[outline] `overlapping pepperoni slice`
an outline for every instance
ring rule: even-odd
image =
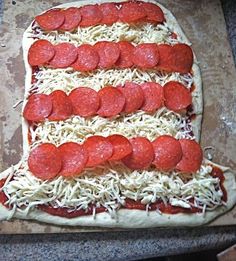
[[[159,54],[159,61],[157,67],[159,70],[163,70],[167,72],[172,72],[173,70],[173,66],[175,63],[175,57],[174,53],[173,48],[171,45],[165,44],[160,44],[159,46],[158,44]]]
[[[44,121],[51,113],[53,106],[51,98],[47,95],[43,94],[34,94],[30,96],[27,103],[24,108],[23,113],[24,118],[28,120],[29,121],[33,121],[37,122]]]
[[[76,116],[77,115],[84,117],[87,117],[92,116],[96,114],[100,105],[100,100],[99,96],[97,92],[90,88],[84,87],[80,87],[75,89],[69,94],[69,98],[71,102],[73,108],[73,112]]]
[[[75,7],[70,7],[70,8],[63,10],[62,13],[63,13],[65,18],[64,22],[60,27],[59,29],[63,31],[71,31],[75,30],[78,26],[82,18],[81,19],[81,15],[79,9]]]
[[[54,57],[55,53],[54,47],[49,41],[45,40],[36,40],[30,47],[28,53],[28,61],[31,66],[39,66],[43,65],[47,63]]]
[[[202,150],[200,146],[196,141],[192,140],[184,139],[180,139],[179,142],[180,142],[183,154],[183,156],[179,163],[177,164],[176,169],[182,172],[191,173],[191,172],[195,172],[200,169],[201,164],[203,159],[203,154]]]
[[[31,172],[38,178],[42,180],[49,180],[55,177],[60,171],[62,166],[62,162],[60,154],[58,148],[54,145],[49,143],[46,143],[39,145],[32,150],[29,155],[28,161],[28,165]]]
[[[116,3],[104,3],[99,5],[99,8],[102,13],[103,18],[102,19],[100,23],[110,25],[118,21],[119,15],[118,9],[117,8],[115,4]]]
[[[138,84],[131,82],[126,82],[123,88],[122,87],[118,87],[118,89],[122,92],[125,97],[125,105],[123,109],[123,112],[127,113],[131,113],[136,111],[136,110],[140,109],[144,102],[144,93],[142,89]]]
[[[102,42],[97,42],[94,46],[94,47],[97,52],[99,56],[99,60],[98,67],[104,69],[112,68],[114,66],[118,59],[120,55],[120,51],[119,47],[116,43],[105,41],[100,41]]]
[[[115,161],[120,160],[132,153],[132,146],[128,139],[121,135],[115,134],[107,137],[108,141],[112,144],[113,148],[113,153],[111,157],[110,156],[109,161]]]
[[[192,103],[192,99],[191,92],[182,84],[178,82],[174,81],[169,81],[171,82],[166,83],[163,88],[164,91],[165,105],[168,109],[178,112],[179,112],[182,110],[187,108]]]
[[[137,137],[129,140],[132,146],[132,153],[124,158],[122,161],[128,168],[133,169],[147,169],[151,164],[154,158],[154,150],[151,142],[147,139],[143,137]]]
[[[77,58],[78,53],[77,52],[77,48],[73,45],[69,43],[61,43],[59,44],[54,46],[55,54],[55,55],[49,63],[50,65],[51,66],[55,68],[65,68],[70,66]]]
[[[174,138],[174,137],[167,135],[162,135],[155,139],[152,143],[154,149],[155,157],[153,163],[158,169],[166,171],[169,171],[175,168],[178,163],[182,159],[182,155],[183,155],[181,146],[179,141]]]
[[[125,104],[125,97],[121,91],[117,88],[111,87],[110,85],[99,90],[98,95],[100,98],[100,107],[98,111],[97,112],[98,115],[104,117],[112,117],[120,113],[122,110]]]
[[[98,5],[97,4],[95,5],[86,5],[80,8],[80,12],[82,17],[82,19],[80,23],[79,26],[84,27],[93,26],[99,24],[103,18],[103,15]]]
[[[60,10],[62,9],[52,9],[40,15],[36,16],[35,20],[43,30],[50,31],[60,28],[64,22],[65,18],[64,13]]]
[[[190,72],[193,64],[193,53],[191,47],[186,44],[178,43],[180,44],[177,44],[173,45],[174,58],[175,60],[174,64],[172,66],[172,70],[181,73],[186,73]]]
[[[88,156],[87,152],[83,147],[83,146],[77,143],[72,142],[68,142],[63,144],[58,147],[59,153],[61,157],[62,163],[62,167],[60,171],[59,175],[66,177],[72,177],[80,174],[86,165],[87,159],[88,161]]]
[[[157,23],[163,23],[165,21],[164,14],[160,7],[153,3],[141,2],[140,5],[140,7],[144,9],[144,11],[146,14],[145,20],[148,22]]]
[[[104,137],[95,135],[88,138],[86,140],[83,145],[84,149],[87,151],[88,155],[88,160],[86,166],[89,167],[94,167],[100,164],[102,164],[106,161],[112,156],[113,152],[113,147],[111,143],[105,138]]]
[[[129,1],[131,2],[125,2],[121,4],[121,7],[119,11],[119,20],[120,18],[121,22],[128,23],[135,23],[140,21],[147,16],[146,15],[146,14],[141,7],[138,2],[133,2]]]
[[[71,66],[76,70],[84,72],[89,71],[96,69],[99,62],[99,56],[96,50],[91,45],[87,44],[80,45],[77,49],[78,58],[77,59]]]
[[[48,119],[54,121],[66,120],[68,118],[72,115],[72,106],[70,101],[68,97],[64,92],[60,90],[56,90],[56,91],[51,92],[49,96],[51,97],[52,105],[52,111],[49,116]]]
[[[158,63],[159,59],[159,52],[157,44],[151,43],[145,43],[137,45],[133,53],[132,60],[135,66],[145,69],[151,68],[155,67]]]
[[[144,95],[144,102],[141,108],[143,110],[147,112],[152,112],[162,107],[163,105],[164,98],[163,95],[163,88],[157,83],[151,82],[147,82],[140,85],[143,91]]]
[[[117,43],[120,50],[120,53],[119,58],[116,62],[116,67],[121,68],[128,68],[132,67],[133,63],[132,58],[135,47],[129,42],[125,41],[121,41]]]

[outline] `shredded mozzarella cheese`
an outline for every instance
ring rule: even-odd
[[[153,114],[148,114],[143,111],[139,111],[132,114],[118,116],[112,119],[104,118],[97,116],[88,119],[79,116],[75,116],[65,121],[47,121],[33,125],[31,125],[29,130],[32,138],[32,147],[44,142],[48,142],[59,145],[65,142],[72,141],[80,143],[84,142],[85,139],[93,135],[97,135],[108,136],[114,134],[120,134],[128,138],[131,138],[137,136],[143,136],[152,141],[160,135],[168,134],[177,138],[186,138],[193,139],[194,137],[192,132],[192,128],[187,119],[178,114],[168,110],[164,107]]]
[[[223,204],[221,198],[223,194],[220,187],[220,182],[218,178],[213,178],[210,174],[213,167],[203,164],[198,172],[187,176],[177,172],[166,173],[151,169],[143,171],[132,171],[120,163],[110,163],[99,167],[84,170],[81,176],[70,179],[58,177],[51,181],[43,181],[35,177],[30,173],[26,164],[22,163],[21,167],[15,170],[13,179],[7,181],[2,189],[8,198],[7,204],[27,213],[31,209],[40,204],[47,204],[56,208],[61,207],[69,208],[71,210],[82,209],[86,210],[91,204],[97,207],[105,207],[114,217],[114,212],[119,208],[125,204],[125,199],[128,198],[148,205],[160,200],[173,206],[180,206],[184,208],[189,208],[193,206],[203,210],[210,209]]]
[[[34,24],[30,33],[29,32],[29,37],[49,40],[52,44],[57,44],[63,42],[70,42],[76,46],[87,43],[90,44],[94,44],[99,41],[111,41],[115,42],[122,41],[128,41],[132,42],[136,44],[145,43],[163,43],[174,44],[177,42],[184,42],[179,35],[176,40],[171,36],[172,32],[166,23],[156,25],[148,23],[136,25],[132,25],[125,23],[118,22],[111,25],[99,25],[82,28],[80,27],[74,32],[62,32],[54,31],[48,32],[42,31],[36,23]]]

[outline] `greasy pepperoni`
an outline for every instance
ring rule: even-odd
[[[144,101],[144,94],[142,88],[138,84],[131,82],[126,82],[123,88],[122,87],[118,87],[118,89],[122,92],[125,97],[125,105],[123,109],[124,112],[126,113],[130,113],[134,112],[139,109],[143,105]]]
[[[119,11],[119,18],[122,22],[127,23],[132,23],[140,21],[144,18],[146,17],[146,13],[143,10],[138,3],[134,2],[125,2],[124,4],[123,2]]]
[[[100,107],[98,111],[97,112],[98,115],[104,117],[111,117],[116,115],[120,113],[122,110],[125,104],[125,97],[121,91],[116,88],[109,86],[100,89],[98,93],[98,94],[100,98]]]
[[[49,62],[50,66],[54,67],[55,68],[64,68],[70,66],[77,58],[77,48],[73,45],[69,43],[61,43],[59,44],[54,46],[55,54],[55,55],[51,61]]]
[[[88,138],[86,140],[83,145],[88,154],[88,160],[86,166],[89,167],[93,167],[103,163],[109,159],[112,156],[113,152],[113,147],[111,143],[105,138],[104,137],[95,135]]]
[[[171,45],[165,44],[160,44],[159,46],[158,44],[159,54],[159,61],[157,66],[159,70],[163,70],[168,72],[172,72],[173,70],[173,66],[175,62],[175,58],[173,49]]]
[[[52,110],[52,102],[51,97],[45,94],[34,94],[29,97],[28,101],[25,106],[23,112],[23,117],[29,121],[33,121],[38,122],[45,120],[50,114]]]
[[[81,15],[79,9],[75,7],[71,7],[62,11],[65,17],[65,21],[64,22],[60,27],[59,29],[63,31],[72,31],[77,28],[81,20]]]
[[[115,65],[120,68],[128,68],[132,67],[133,64],[132,59],[132,55],[134,51],[135,47],[129,42],[125,41],[121,41],[117,43],[119,47],[120,51],[120,55],[118,60],[117,61]]]
[[[135,66],[146,69],[148,68],[152,68],[158,64],[159,58],[159,51],[157,45],[153,43],[143,43],[145,44],[140,44],[136,46],[134,51],[133,54],[132,60]]]
[[[166,83],[163,88],[164,93],[165,105],[168,109],[172,110],[177,112],[187,108],[192,102],[192,98],[191,93],[185,86],[178,82],[174,81],[169,81],[171,82]]]
[[[143,110],[147,112],[152,112],[162,107],[164,99],[163,94],[163,89],[158,83],[152,82],[147,82],[140,85],[143,91],[144,95],[144,102],[141,108]]]
[[[163,23],[165,20],[163,12],[160,7],[155,4],[151,3],[148,3],[142,2],[140,6],[144,9],[144,11],[146,14],[147,15],[145,19],[146,21],[156,23]]]
[[[87,5],[80,8],[80,12],[82,17],[82,19],[79,25],[79,26],[83,27],[92,26],[99,24],[103,18],[103,15],[99,8],[97,4],[95,5]]]
[[[86,150],[83,147],[83,146],[77,143],[72,142],[68,142],[59,146],[58,148],[62,161],[62,167],[60,171],[59,175],[66,177],[72,177],[81,173],[85,166],[88,159],[88,155]]]
[[[52,9],[40,15],[36,16],[35,20],[43,30],[49,31],[58,29],[64,22],[65,18],[64,13],[59,9]]]
[[[122,160],[123,162],[128,168],[133,169],[144,169],[148,168],[151,164],[154,158],[154,152],[153,147],[150,141],[147,139],[143,137],[139,137],[135,138],[129,139],[132,146],[133,152]]]
[[[48,118],[49,120],[56,121],[65,120],[71,116],[72,114],[72,106],[70,100],[66,94],[66,93],[60,90],[56,90],[49,94],[50,98],[51,96],[52,104],[52,111]]]
[[[80,87],[75,89],[69,94],[69,98],[71,102],[73,108],[73,112],[76,116],[77,115],[84,117],[87,117],[95,115],[100,105],[100,99],[98,93],[94,90],[90,88],[84,87]]]
[[[30,46],[28,54],[28,61],[31,66],[41,66],[45,64],[51,60],[54,56],[55,55],[55,51],[53,46],[49,41],[45,40],[37,40]]]
[[[104,3],[100,5],[99,8],[102,13],[103,17],[101,21],[101,24],[105,24],[110,25],[116,22],[118,22],[117,21],[119,17],[118,10],[115,4],[113,3]]]
[[[179,161],[181,160],[183,154],[182,153],[180,142],[173,137],[172,137],[168,135],[162,135],[164,136],[160,136],[153,141],[152,144],[154,149],[155,157],[153,163],[157,168],[164,171],[168,171],[174,169]]]
[[[118,59],[120,55],[120,50],[118,44],[113,42],[101,41],[102,42],[97,42],[94,46],[94,47],[97,52],[99,56],[99,60],[98,67],[102,68],[103,69],[107,69],[113,67]]]
[[[191,47],[185,44],[176,44],[171,48],[173,48],[174,56],[175,61],[173,65],[173,71],[175,71],[181,73],[186,73],[190,72],[193,64],[193,53]]]
[[[196,141],[192,140],[184,139],[180,139],[179,142],[180,142],[183,154],[183,156],[180,162],[177,164],[176,169],[186,173],[195,172],[200,169],[201,164],[203,159],[203,154],[202,150],[200,146]]]
[[[53,178],[58,174],[61,169],[62,163],[61,157],[58,149],[55,145],[47,143],[46,143],[39,145],[30,152],[28,160],[28,165],[30,170],[33,174],[35,176],[40,179],[44,180],[48,180]]]
[[[74,70],[83,71],[81,72],[90,71],[96,69],[99,62],[99,56],[95,49],[91,45],[87,44],[83,44],[77,48],[78,57],[76,61],[71,65],[74,69]]]
[[[132,146],[128,139],[121,135],[116,134],[107,137],[108,141],[113,145],[113,152],[112,157],[109,158],[109,160],[120,160],[122,159],[128,155],[132,153]]]

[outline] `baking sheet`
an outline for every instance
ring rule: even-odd
[[[200,63],[204,87],[204,112],[201,145],[204,147],[212,146],[216,151],[212,150],[214,162],[228,166],[236,171],[236,81],[236,73],[231,51],[227,36],[225,23],[221,5],[219,0],[183,1],[160,0],[167,8],[173,12],[188,37],[193,44],[193,48]],[[1,68],[0,87],[0,170],[2,171],[20,160],[22,152],[22,141],[20,120],[21,104],[14,110],[12,106],[22,99],[24,91],[24,69],[21,46],[22,35],[24,31],[29,25],[35,15],[51,7],[59,4],[69,2],[64,0],[58,1],[53,0],[49,1],[17,0],[19,1],[5,1],[3,16],[3,21],[0,27],[0,64]],[[0,223],[0,233],[51,233],[109,231],[109,229],[89,228],[72,228],[52,226],[29,221],[14,220],[13,222],[4,222]],[[236,207],[234,209],[210,224],[211,226],[228,225],[236,224]]]

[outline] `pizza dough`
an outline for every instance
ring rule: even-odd
[[[207,223],[219,215],[232,208],[236,201],[236,189],[235,174],[226,168],[225,167],[210,163],[205,160],[205,164],[211,164],[220,168],[224,171],[225,178],[224,187],[226,188],[228,197],[227,205],[218,207],[212,211],[208,211],[204,214],[197,213],[189,214],[180,213],[173,215],[161,213],[154,211],[150,211],[122,209],[118,210],[116,217],[112,217],[109,213],[100,213],[95,215],[83,216],[69,219],[50,215],[47,213],[36,209],[27,213],[8,209],[0,204],[0,220],[9,219],[13,217],[23,219],[31,219],[53,224],[75,226],[77,225],[86,226],[119,227],[128,228],[135,228],[163,226],[195,226]],[[193,80],[195,88],[192,93],[193,97],[193,112],[196,116],[191,123],[196,140],[200,140],[202,109],[203,104],[202,99],[202,85],[200,71],[195,55],[192,69],[193,75]],[[28,36],[31,35],[33,23],[25,31],[23,38],[23,53],[26,71],[25,86],[25,94],[23,108],[25,107],[31,87],[32,69],[28,62],[28,51],[34,40]],[[189,41],[186,37],[172,13],[164,7],[159,4],[163,11],[168,25],[171,30],[177,34],[182,42],[190,45]],[[26,120],[22,117],[23,143],[23,148],[24,158],[28,156],[29,148],[30,147],[28,137],[29,126]],[[88,4],[97,3],[98,1],[91,0],[93,1],[82,1],[64,4],[54,8],[67,8],[72,6],[79,7]],[[0,174],[1,179],[7,177],[13,173],[14,169],[18,169],[22,162]],[[121,1],[106,0],[98,2],[123,2]],[[148,2],[157,3],[154,1],[145,1]]]

